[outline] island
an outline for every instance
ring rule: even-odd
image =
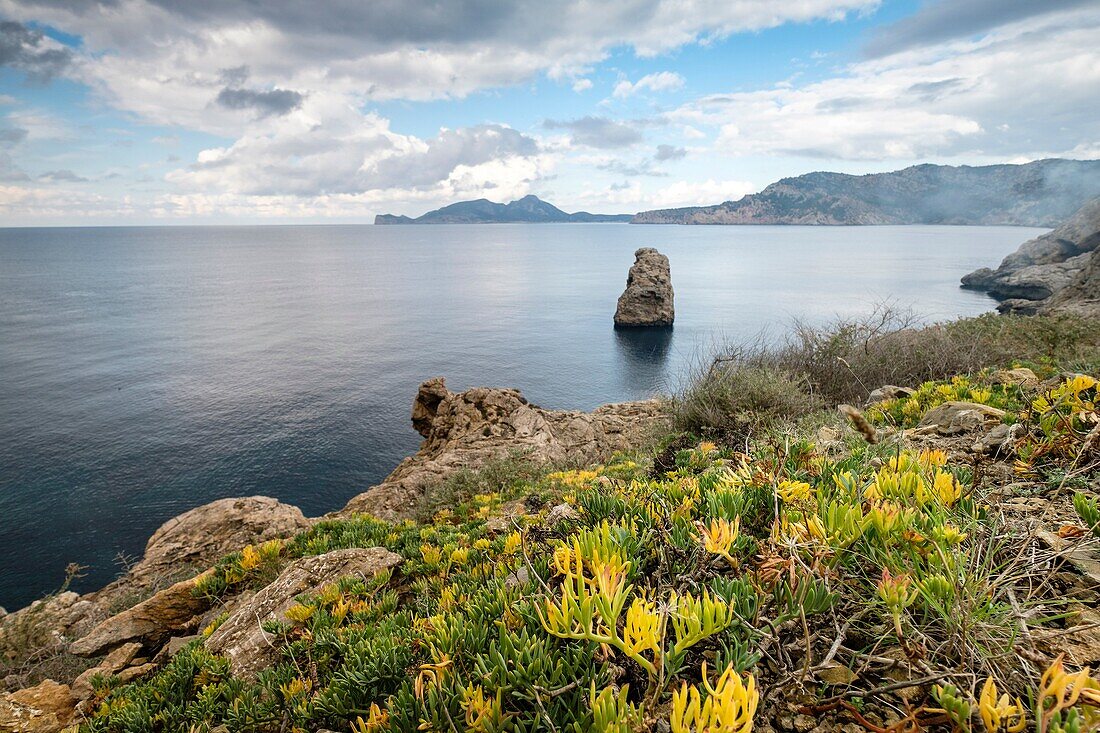
[[[633,214],[594,214],[587,212],[568,213],[533,195],[529,195],[520,199],[504,204],[482,199],[459,202],[428,212],[416,218],[401,215],[383,214],[377,215],[374,223],[378,225],[419,224],[548,223],[606,223],[610,222],[627,223],[633,219]]]

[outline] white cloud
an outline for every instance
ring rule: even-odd
[[[655,93],[679,90],[684,86],[685,81],[682,76],[674,72],[663,71],[646,75],[633,83],[624,79],[617,84],[613,91],[613,96],[617,98],[625,98],[648,90]]]
[[[573,92],[581,93],[590,89],[593,87],[593,83],[590,79],[584,78],[576,80],[572,85]]]
[[[1100,28],[1100,12],[1095,10],[1051,18],[1045,27],[1020,24],[1005,27],[981,39],[922,48],[852,65],[838,76],[809,84],[703,97],[669,114],[675,122],[718,129],[716,151],[739,156],[757,154],[855,160],[912,160],[966,156],[1011,156],[1038,150],[1064,154],[1100,138],[1100,120],[1091,111],[1100,82],[1100,51],[1094,40]]]

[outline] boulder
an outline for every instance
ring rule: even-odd
[[[674,319],[674,298],[668,258],[653,248],[640,248],[635,253],[635,261],[629,271],[625,290],[618,300],[614,321],[616,326],[634,327],[641,326],[672,326]]]
[[[1072,286],[1079,286],[1052,307],[1057,311],[1073,310],[1068,304],[1083,298],[1095,297],[1096,290],[1083,287],[1088,279],[1080,277],[1091,261],[1092,254],[1100,244],[1100,197],[1088,202],[1063,224],[1052,231],[1028,241],[1004,259],[996,270],[981,268],[962,278],[963,287],[985,291],[994,297],[1005,302],[999,311],[1026,315],[1047,306],[1046,301]],[[1088,312],[1095,312],[1093,306],[1088,306]]]
[[[1008,424],[1000,423],[981,435],[972,447],[973,452],[991,454],[997,457],[1004,457],[1011,454],[1017,441],[1026,433],[1026,429],[1020,424]]]
[[[947,436],[968,432],[984,432],[1001,423],[1006,412],[999,409],[977,403],[954,401],[948,401],[928,411],[921,419],[918,428],[934,430],[938,434]]]
[[[310,523],[298,508],[264,496],[222,499],[197,507],[169,520],[159,527],[148,540],[142,560],[131,568],[127,574],[95,595],[104,598],[111,598],[163,585],[165,578],[178,577],[181,570],[194,572],[205,569],[227,554],[248,545],[272,539],[290,537],[309,527]]]
[[[413,405],[414,424],[425,439],[417,453],[401,462],[382,483],[351,499],[334,517],[366,512],[389,520],[411,515],[425,493],[459,470],[477,468],[489,460],[519,454],[528,460],[539,463],[568,459],[589,462],[604,460],[616,451],[642,445],[668,417],[658,400],[605,405],[589,413],[545,410],[528,402],[518,390],[480,387],[457,393],[448,391],[442,377],[423,383]]]
[[[211,603],[209,599],[193,592],[197,583],[206,573],[193,578],[176,583],[132,607],[103,621],[87,634],[70,645],[69,651],[79,656],[91,657],[96,656],[127,642],[140,641],[148,645],[154,645],[181,631],[194,628]]]
[[[1040,380],[1033,370],[1025,367],[1011,369],[999,370],[992,375],[992,379],[995,383],[1003,385],[1018,385],[1029,388],[1035,388],[1039,386]]]
[[[210,652],[228,656],[234,675],[250,678],[277,659],[278,653],[269,636],[262,628],[267,621],[286,621],[284,613],[297,602],[295,598],[301,594],[318,592],[326,586],[348,576],[370,577],[382,571],[399,565],[402,561],[401,556],[379,547],[365,549],[357,548],[332,551],[323,555],[301,558],[288,565],[273,582],[258,592],[248,602],[238,606],[206,641],[205,646]]]
[[[48,679],[35,686],[11,693],[0,695],[0,731],[7,733],[58,733],[73,723],[77,701],[72,695],[68,686]]]
[[[888,400],[911,396],[914,392],[913,388],[894,386],[896,385],[885,385],[872,391],[868,397],[866,402],[866,406],[870,406]]]

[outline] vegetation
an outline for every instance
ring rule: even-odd
[[[1023,481],[1055,472],[1086,481],[1072,496],[1065,534],[1082,547],[1100,527],[1094,480],[1100,476],[1098,385],[1090,376],[1061,377],[1043,387],[993,386],[985,372],[920,385],[914,396],[867,412],[872,443],[854,431],[826,445],[799,427],[782,430],[782,407],[757,403],[725,384],[723,400],[761,419],[773,409],[776,427],[749,440],[714,442],[670,438],[666,458],[623,454],[602,465],[546,473],[514,460],[462,475],[447,489],[450,506],[424,505],[422,521],[387,522],[367,516],[321,523],[289,541],[246,548],[222,560],[197,591],[220,597],[263,583],[290,559],[350,547],[384,546],[405,559],[400,567],[369,580],[349,578],[298,599],[283,621],[266,626],[282,660],[252,680],[233,676],[228,661],[193,643],[153,677],[131,686],[98,679],[87,731],[227,730],[234,731],[608,731],[670,730],[674,733],[748,733],[763,714],[771,720],[792,711],[831,726],[853,721],[871,731],[1100,731],[1100,681],[1046,652],[1041,640],[1069,632],[1064,562],[999,508],[994,468],[941,447],[907,444],[904,431],[943,398],[976,400],[1003,408],[1023,427],[1012,472]],[[795,391],[799,398],[850,396],[829,383],[818,346],[802,351],[804,368],[759,363],[732,369],[778,369],[752,393]],[[1026,352],[1027,359],[1051,374],[1054,355],[1075,357],[1084,335],[1068,337],[1060,324],[1054,349]],[[869,346],[865,363],[853,358],[855,336],[838,341],[852,372],[879,382],[880,346]],[[975,370],[996,353],[997,327],[977,318],[952,327],[988,337],[985,356],[967,356]],[[935,329],[904,337],[935,344]],[[526,498],[526,513],[504,510],[504,504]],[[904,366],[910,373],[939,370],[927,362]]]
[[[1016,363],[1050,373],[1055,365],[1068,371],[1100,372],[1100,333],[1092,320],[1071,316],[1009,317],[992,314],[922,327],[912,315],[883,306],[867,318],[844,320],[819,328],[796,322],[789,336],[776,343],[763,338],[729,349],[697,370],[670,403],[678,429],[699,434],[743,436],[812,412],[821,405],[860,404],[880,385],[913,385]]]

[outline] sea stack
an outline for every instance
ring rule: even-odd
[[[625,290],[618,300],[614,320],[616,327],[633,327],[672,326],[674,321],[674,298],[668,258],[653,248],[644,247],[635,251],[635,261],[629,271]]]

